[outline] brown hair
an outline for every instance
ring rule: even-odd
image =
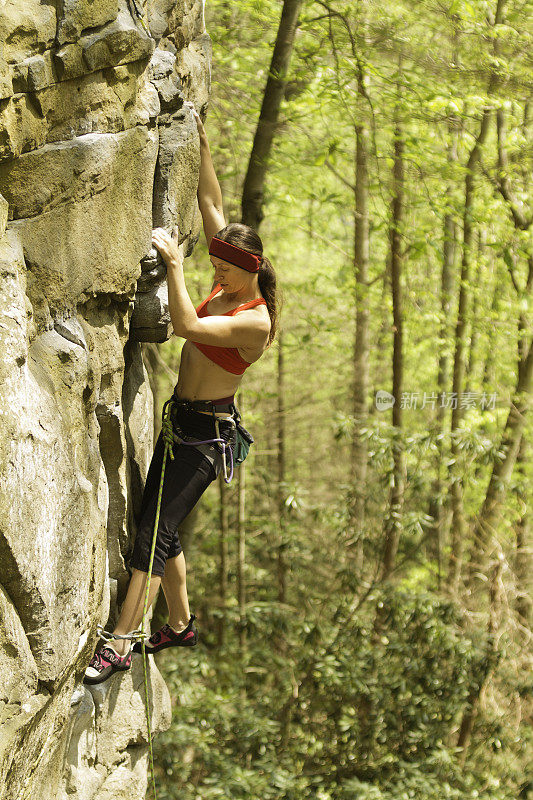
[[[255,255],[261,256],[261,262],[258,275],[259,288],[266,303],[271,322],[268,344],[271,344],[276,334],[278,325],[278,306],[276,292],[276,275],[273,267],[269,259],[263,255],[263,244],[258,234],[253,228],[242,223],[230,223],[215,235],[220,239],[242,248]]]

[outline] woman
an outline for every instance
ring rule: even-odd
[[[145,646],[148,653],[175,646],[191,646],[197,643],[197,632],[189,608],[186,585],[186,566],[177,528],[222,469],[232,469],[232,449],[235,443],[235,419],[239,417],[234,405],[234,397],[246,368],[258,359],[273,340],[276,330],[276,277],[270,261],[263,256],[261,239],[252,228],[238,223],[225,225],[220,187],[213,167],[207,136],[199,116],[192,108],[199,132],[201,159],[198,192],[198,200],[214,273],[213,290],[195,310],[185,286],[182,248],[163,228],[153,230],[152,241],[166,263],[170,312],[174,332],[187,340],[183,346],[178,381],[172,396],[166,403],[174,431],[182,440],[201,444],[173,444],[173,460],[167,458],[149,597],[150,606],[161,584],[169,610],[168,623],[150,637]],[[156,444],[146,481],[133,553],[130,562],[132,574],[125,600],[113,634],[122,636],[139,628],[142,617],[165,441],[161,433]],[[117,638],[96,651],[86,671],[84,682],[90,684],[100,683],[115,672],[127,670],[131,665],[131,640]],[[139,641],[132,650],[141,652]]]

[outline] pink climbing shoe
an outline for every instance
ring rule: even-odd
[[[179,633],[176,633],[168,623],[164,625],[157,631],[153,634],[145,644],[145,649],[147,654],[153,654],[167,648],[177,646],[183,646],[187,647],[196,645],[198,640],[198,633],[194,623],[195,615],[191,614],[187,627]],[[134,653],[142,653],[142,647],[141,642],[136,642],[133,648]]]
[[[92,685],[100,683],[104,681],[116,672],[130,670],[132,659],[132,649],[126,655],[121,656],[115,652],[112,648],[107,645],[94,654],[86,670],[83,683],[87,685]]]

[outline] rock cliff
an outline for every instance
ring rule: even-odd
[[[150,249],[152,226],[178,227],[190,253],[201,227],[195,198],[200,155],[196,124],[184,101],[191,100],[199,111],[206,109],[210,78],[210,48],[200,0],[34,0],[6,0],[0,7],[0,796],[1,800],[135,800],[146,795],[147,743],[141,657],[135,655],[132,670],[90,689],[82,685],[82,676],[98,639],[96,624],[113,624],[129,578],[125,565],[131,547],[144,482],[153,447],[153,401],[143,360],[141,341],[165,341],[171,333],[164,270]],[[167,728],[170,720],[170,702],[164,682],[150,658],[150,686],[154,731]]]

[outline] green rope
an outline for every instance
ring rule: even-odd
[[[149,750],[150,773],[154,800],[157,800],[153,753],[148,686],[147,663],[145,645],[146,627],[146,617],[147,613],[150,587],[161,504],[167,453],[173,461],[174,459],[172,448],[174,441],[174,432],[170,416],[172,405],[172,399],[163,407],[162,422],[162,434],[165,444],[155,519],[152,543],[147,578],[146,591],[141,626],[141,630],[144,635],[141,641],[142,652],[145,696],[145,704]]]

